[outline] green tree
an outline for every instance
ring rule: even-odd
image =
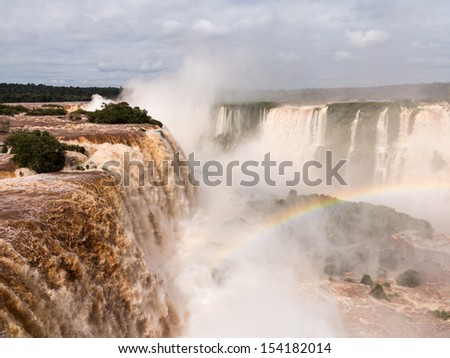
[[[5,147],[10,147],[13,155],[13,161],[21,167],[26,167],[40,173],[45,173],[59,171],[64,167],[65,161],[65,150],[74,150],[84,152],[84,148],[77,146],[69,146],[59,142],[56,138],[46,131],[42,131],[36,130],[31,132],[26,130],[21,130],[13,133],[7,138],[4,144]]]
[[[45,102],[49,101],[53,102],[74,101],[89,101],[93,94],[98,94],[106,98],[116,98],[122,90],[122,88],[108,87],[71,87],[53,86],[30,84],[14,84],[0,83],[0,102]]]
[[[162,123],[152,118],[145,109],[141,109],[138,107],[133,108],[126,102],[103,104],[103,108],[92,112],[87,112],[89,122],[103,124],[154,124],[162,127]]]

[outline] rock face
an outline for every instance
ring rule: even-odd
[[[104,161],[115,160],[122,169],[124,153],[129,153],[131,160],[152,161],[156,164],[152,175],[163,176],[162,162],[180,150],[168,131],[164,131],[164,136],[156,133],[152,125],[128,125],[106,126],[84,123],[74,124],[58,118],[15,118],[11,120],[13,128],[37,128],[51,132],[60,140],[75,144],[82,144],[87,150],[87,157],[69,154],[70,164],[63,172],[4,179],[0,181],[0,337],[164,337],[180,335],[182,327],[161,262],[168,258],[177,239],[176,222],[189,211],[189,202],[194,196],[193,188],[176,186],[169,174],[169,184],[163,187],[153,187],[146,181],[140,185],[140,173],[129,170],[129,186],[118,185],[109,173],[101,170]],[[88,158],[98,169],[77,170],[77,166]],[[10,173],[6,163],[12,158],[3,153],[4,173]],[[116,168],[123,176],[127,173]]]
[[[72,151],[66,151],[65,154],[65,158],[66,158],[65,162],[65,166],[68,167],[77,169],[76,168],[83,165],[88,159],[88,157],[84,154]]]

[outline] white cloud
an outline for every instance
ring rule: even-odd
[[[330,86],[359,85],[389,82],[428,82],[450,77],[450,69],[447,65],[450,47],[446,34],[450,31],[450,23],[447,15],[450,11],[450,2],[441,0],[431,7],[425,2],[405,2],[386,0],[357,2],[365,6],[355,6],[355,0],[335,1],[304,1],[288,0],[246,1],[224,0],[218,1],[198,0],[195,7],[185,1],[158,2],[141,0],[129,0],[125,5],[118,1],[99,0],[64,2],[55,0],[29,1],[0,1],[0,13],[8,14],[0,23],[0,77],[7,82],[49,82],[54,79],[64,79],[68,85],[86,83],[95,84],[121,85],[133,77],[155,78],[157,72],[169,73],[177,70],[186,56],[201,53],[207,58],[217,56],[227,64],[235,62],[236,53],[246,61],[245,82],[250,87],[294,88],[299,87]],[[314,74],[325,72],[337,64],[335,70],[339,77],[318,83]],[[389,56],[383,51],[363,51],[388,41],[395,42],[396,46],[391,46]],[[369,71],[376,63],[378,71]],[[419,64],[422,71],[414,71]],[[357,58],[358,67],[354,66]]]
[[[342,50],[334,52],[334,59],[337,61],[347,61],[352,59],[353,58],[352,54],[346,51],[340,51]]]
[[[346,31],[346,36],[349,41],[351,46],[356,47],[366,47],[387,42],[391,35],[387,32],[378,30],[370,30],[368,31]]]
[[[191,27],[194,31],[207,36],[212,35],[218,35],[225,34],[229,31],[226,28],[219,26],[216,25],[209,21],[210,20],[201,19],[194,23],[195,24]]]
[[[173,36],[178,34],[182,28],[182,24],[179,22],[175,20],[167,20],[162,23],[162,35],[165,36]]]
[[[163,66],[161,65],[163,65],[161,61],[155,61],[151,62],[147,61],[145,61],[140,64],[139,69],[140,72],[157,72],[161,70]]]

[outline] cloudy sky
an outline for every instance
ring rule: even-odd
[[[210,63],[219,71],[227,72],[230,87],[271,88],[288,88],[358,86],[367,86],[398,83],[443,82],[450,81],[450,2],[446,0],[421,1],[417,0],[308,0],[217,0],[147,0],[73,0],[0,0],[0,82],[38,83],[72,85],[124,85],[131,79],[151,80],[179,70],[187,58]]]

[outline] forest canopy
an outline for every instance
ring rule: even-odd
[[[98,94],[105,98],[114,99],[119,95],[122,89],[114,87],[79,87],[51,86],[40,84],[14,84],[0,83],[0,102],[6,103],[29,102],[59,102],[82,101],[90,101],[93,94]]]

